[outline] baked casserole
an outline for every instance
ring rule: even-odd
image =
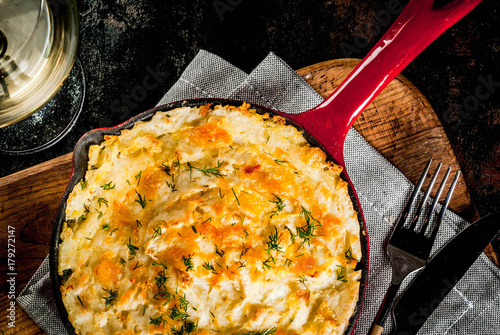
[[[286,124],[281,117],[258,114],[246,104],[239,106],[220,106],[182,107],[166,112],[158,112],[148,121],[136,123],[132,129],[122,130],[120,136],[106,135],[102,144],[90,146],[87,172],[68,197],[59,250],[59,274],[62,279],[61,294],[69,319],[79,334],[261,334],[344,334],[355,309],[359,294],[361,273],[356,267],[361,255],[359,222],[348,193],[348,184],[340,178],[341,167],[327,161],[324,151],[310,145],[296,128]]]

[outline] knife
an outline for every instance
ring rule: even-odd
[[[454,287],[500,230],[500,213],[494,213],[483,218],[472,224],[457,235],[441,248],[418,275],[414,279],[397,303],[393,311],[393,315],[395,323],[395,329],[392,335],[415,335],[432,313],[446,296]]]

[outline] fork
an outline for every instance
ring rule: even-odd
[[[432,160],[430,158],[416,186],[399,219],[393,230],[387,246],[387,250],[392,269],[392,276],[391,283],[371,327],[370,335],[377,335],[382,334],[384,323],[393,305],[394,299],[402,281],[412,272],[422,268],[426,263],[430,253],[441,222],[452,195],[461,171],[457,171],[451,186],[434,225],[429,225],[432,216],[440,197],[448,177],[451,171],[451,167],[448,168],[425,219],[421,225],[417,225],[431,190],[434,185],[442,164],[439,163],[426,191],[409,225],[405,225],[409,213],[427,176]]]

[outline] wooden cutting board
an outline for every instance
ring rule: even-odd
[[[0,329],[6,334],[45,334],[42,330],[16,305],[16,328],[7,330],[7,307],[10,302],[8,298],[6,247],[8,245],[7,226],[15,227],[16,292],[20,293],[48,253],[52,227],[60,200],[72,170],[71,163],[71,153],[0,179],[0,244],[2,248],[0,275],[0,307]],[[382,92],[355,123],[354,127],[381,153],[413,182],[417,181],[425,164],[430,157],[452,167],[454,171],[459,169],[458,163],[437,116],[424,96],[404,76],[399,76]],[[359,61],[354,59],[340,59],[316,64],[296,71],[323,96],[328,96],[352,70]],[[464,180],[460,179],[450,207],[455,212],[474,212]]]

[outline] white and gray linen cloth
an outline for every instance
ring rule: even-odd
[[[384,248],[395,221],[399,216],[414,187],[404,176],[361,137],[355,130],[351,129],[347,137],[344,150],[348,173],[357,191],[365,217],[370,246],[368,282],[363,306],[354,334],[367,334],[375,315],[388,287],[391,276],[390,264]],[[158,105],[170,102],[195,98],[230,98],[266,106],[283,112],[296,113],[311,109],[323,100],[305,81],[282,60],[273,53],[269,54],[249,75],[217,56],[202,50],[189,65],[179,79],[160,101]],[[458,284],[448,295],[420,330],[420,334],[500,335],[500,271],[483,253]],[[47,334],[66,334],[53,300],[49,272],[49,263],[47,257],[16,301]],[[449,210],[440,228],[435,250],[469,224]],[[392,319],[387,319],[384,334],[389,334],[392,329]],[[403,284],[403,289],[409,283],[408,278]]]

